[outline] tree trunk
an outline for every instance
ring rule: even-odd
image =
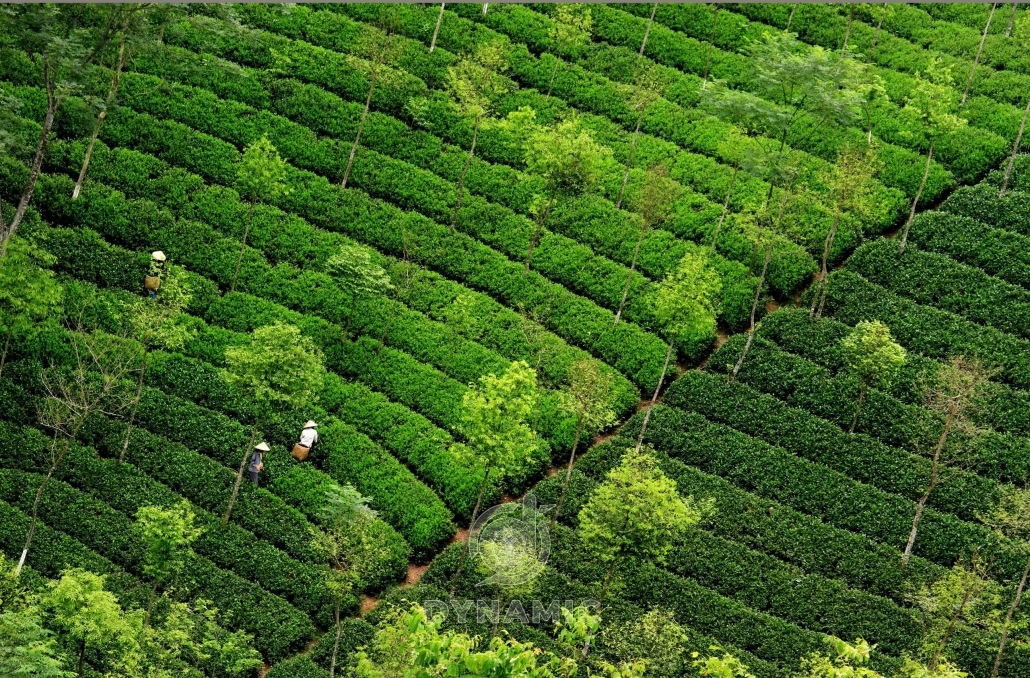
[[[997,678],[1003,654],[1012,617],[1021,600],[1022,594],[1024,590],[1030,570],[1030,560],[1029,558],[1016,592],[1014,600],[1007,613],[1003,628],[998,651],[991,675],[991,678]]]
[[[88,168],[93,150],[102,125],[113,102],[119,85],[120,75],[126,61],[125,48],[125,34],[123,30],[116,67],[112,78],[107,96],[105,100],[105,109],[98,115],[90,141],[87,148],[79,175],[73,190],[72,200],[76,200],[80,193]]]
[[[714,46],[714,38],[716,29],[718,13],[720,6],[715,3],[713,11],[713,23],[708,47],[706,51],[706,61],[703,74],[702,90],[706,89],[707,79],[709,71],[711,56]]]
[[[758,303],[760,299],[773,247],[773,241],[771,238],[766,250],[764,261],[751,312],[748,336],[745,346],[737,362],[732,371],[729,379],[729,383],[733,383],[737,376],[740,370],[753,341],[755,330],[755,319]]]
[[[56,96],[54,91],[55,85],[52,81],[52,76],[48,54],[44,55],[44,80],[47,96],[47,108],[36,153],[34,157],[27,183],[12,220],[7,229],[4,240],[0,247],[0,256],[3,255],[6,244],[14,235],[22,220],[31,200],[41,169],[42,164],[48,148],[49,137],[60,101]]]
[[[789,15],[787,24],[785,28],[785,31],[789,32],[794,16],[794,15],[799,3],[794,3],[792,7],[791,11]]]
[[[960,106],[965,104],[968,94],[985,42],[991,22],[997,6],[997,2],[993,3],[976,53],[960,104]]]
[[[616,209],[621,209],[621,204],[628,181],[635,146],[642,120],[646,112],[646,109],[650,102],[648,100],[642,107],[640,114],[639,114],[627,159],[626,168],[617,201]]]
[[[221,524],[223,528],[227,526],[235,500],[238,494],[242,479],[244,470],[251,455],[253,448],[258,426],[258,418],[255,418],[250,439],[237,474],[234,486],[225,515],[223,517]]]
[[[12,317],[10,327],[7,334],[2,354],[0,357],[0,376],[1,378],[5,364],[11,338],[13,333],[14,325],[14,320]]]
[[[158,581],[155,580],[152,585],[149,598],[148,606],[146,612],[144,623],[145,628],[149,626],[153,606],[155,599],[158,586]]]
[[[1006,39],[1007,38],[1011,37],[1012,30],[1018,2],[1013,2],[1012,9],[1006,30],[1005,35]],[[996,678],[993,675],[992,678]]]
[[[602,587],[602,591],[598,606],[598,612],[602,608],[614,569],[615,565],[615,561],[613,560],[609,567]],[[591,639],[589,636],[584,644],[581,657],[586,658],[588,654],[591,643]]]
[[[852,423],[849,430],[849,434],[853,434],[856,427],[859,414],[867,390],[867,386],[864,381],[860,388],[859,397]]]
[[[351,305],[342,335],[342,344],[346,344],[349,337],[349,328],[351,324],[355,310],[357,298],[357,293],[352,293]]]
[[[468,157],[460,175],[457,190],[457,195],[455,208],[450,229],[450,233],[454,232],[462,202],[465,176],[470,167],[474,155],[478,134],[478,130],[481,120],[482,115],[477,115],[474,125],[472,140]]]
[[[458,567],[453,578],[449,596],[453,600],[456,587],[462,571],[468,553],[472,530],[474,526],[491,469],[488,467],[485,471],[484,476],[473,512],[471,518],[468,533],[465,544],[461,551],[461,555]]]
[[[907,238],[912,221],[913,221],[918,202],[926,183],[933,154],[933,148],[934,144],[932,140],[931,142],[921,183],[916,195],[913,200],[910,211],[910,214],[905,224],[899,249],[899,253],[903,252],[907,242]]]
[[[729,186],[724,204],[709,250],[709,257],[714,256],[717,241],[723,224],[728,211],[728,207],[729,203],[735,183],[735,179],[739,170],[739,165],[735,165],[733,173],[731,177],[731,182]]]
[[[84,663],[84,655],[86,648],[86,642],[85,637],[81,642],[79,655],[78,662],[77,675],[81,677],[83,675]]]
[[[656,1],[653,6],[651,14],[645,32],[640,49],[638,54],[638,58],[642,57],[648,40],[650,31],[652,27],[658,4]]]
[[[16,575],[20,574],[26,560],[33,536],[38,516],[38,510],[41,499],[46,488],[56,470],[60,460],[64,453],[63,453],[56,463],[52,463],[48,472],[37,491],[32,508],[30,526],[27,534],[26,541],[16,571]],[[65,444],[65,451],[67,451],[70,441]]]
[[[554,513],[550,522],[550,531],[553,531],[556,522],[570,481],[572,469],[582,429],[583,419],[583,413],[580,412],[577,423],[573,447],[570,456],[565,477],[560,495]]]
[[[955,416],[953,411],[947,418],[936,448],[932,461],[930,481],[927,489],[918,502],[909,537],[902,559],[903,566],[907,566],[910,559],[917,533],[919,523],[928,498],[939,480],[939,463],[941,454]]]
[[[147,364],[148,352],[148,345],[144,343],[143,352],[143,358],[137,390],[126,432],[122,450],[119,456],[118,463],[122,463],[127,452],[130,440],[131,433],[141,396]]]
[[[384,58],[387,47],[388,37],[384,35],[384,40],[382,49],[375,65],[372,70],[371,77],[370,86],[357,133],[350,152],[344,176],[341,185],[341,189],[347,188],[346,187],[360,141],[361,136],[366,119],[370,109],[371,100],[377,80],[379,67],[380,67]]]
[[[429,51],[429,53],[433,53],[442,21],[444,15],[445,3],[441,3],[440,9],[437,21],[435,27]]]
[[[810,319],[814,314],[817,321],[820,318],[825,298],[825,293],[828,286],[828,258],[831,251],[839,221],[840,215],[839,209],[835,214],[832,224],[825,241],[821,267],[821,276],[818,282],[810,311]],[[816,312],[818,305],[818,314]]]
[[[338,600],[335,610],[335,637],[329,673],[329,678],[334,678],[335,674],[335,666],[337,658],[342,626],[341,627],[340,609],[342,601]],[[441,16],[442,14],[442,7],[441,9]]]
[[[376,354],[379,355],[385,344],[385,338],[396,314],[398,305],[397,299],[391,304],[391,312],[381,334],[378,345],[376,350]]]
[[[252,219],[252,215],[257,198],[252,198],[250,202],[247,214],[245,229],[231,285],[230,293],[234,292],[241,264]]]
[[[666,375],[668,366],[672,355],[674,345],[674,341],[670,341],[662,372],[658,383],[653,394],[645,415],[641,430],[639,434],[636,449],[638,453],[642,446],[642,443],[652,410],[655,406],[660,389]]]
[[[617,326],[620,321],[622,312],[627,299],[628,293],[633,275],[635,270],[635,264],[637,260],[640,246],[647,227],[647,222],[642,222],[631,263],[630,269],[616,316],[614,325]]]
[[[532,254],[536,246],[541,231],[548,217],[554,201],[556,192],[552,191],[548,204],[543,213],[538,221],[533,233],[528,247],[526,260],[523,274],[524,276],[529,273],[531,262]]]
[[[549,82],[548,90],[545,96],[545,101],[549,99],[552,91],[554,81],[559,67],[561,63],[561,57],[555,56],[556,60]]]
[[[999,198],[1004,196],[1014,163],[1015,158],[1018,152],[1027,117],[1028,112],[1030,112],[1030,97],[1028,97],[1027,104],[1022,117],[1020,126],[1004,176],[1003,183],[999,193]]]
[[[839,77],[840,73],[841,65],[845,56],[852,26],[855,7],[852,3],[850,10],[846,29],[836,70],[835,77]]]
[[[964,592],[962,600],[960,604],[952,616],[948,626],[943,634],[937,650],[930,664],[931,671],[935,672],[940,665],[940,660],[946,646],[947,641],[964,609],[978,586],[970,585]],[[980,579],[975,570],[978,551],[978,547],[973,552],[971,560],[971,573],[976,579]]]

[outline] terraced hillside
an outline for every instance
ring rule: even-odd
[[[1027,532],[992,530],[1000,503],[1030,482],[1030,159],[1019,153],[1030,84],[1027,8],[1000,4],[978,54],[989,5],[686,4],[591,4],[585,40],[565,40],[566,8],[553,4],[258,4],[156,13],[122,70],[111,40],[59,104],[36,180],[30,168],[52,102],[34,54],[0,41],[1,213],[8,224],[26,184],[37,182],[17,236],[53,256],[49,267],[64,289],[59,316],[81,322],[13,323],[17,308],[0,307],[10,333],[0,376],[0,552],[18,559],[34,512],[40,515],[26,565],[40,582],[76,565],[103,574],[125,608],[146,608],[150,583],[135,522],[140,507],[188,502],[205,530],[174,586],[179,599],[212,601],[223,627],[251,634],[269,677],[328,676],[333,657],[336,601],[325,586],[327,564],[312,542],[329,531],[322,505],[326,491],[352,485],[378,514],[367,534],[380,547],[358,589],[345,595],[337,671],[349,666],[394,604],[448,600],[473,513],[532,491],[540,505],[557,504],[580,423],[568,404],[568,384],[587,363],[610,380],[616,423],[579,451],[551,538],[551,556],[529,597],[547,602],[605,598],[592,662],[617,661],[619,631],[659,607],[686,631],[685,652],[724,648],[759,678],[789,677],[832,636],[875,644],[871,668],[895,676],[946,626],[937,655],[977,678],[992,678],[1003,623],[1008,636],[998,676],[1030,678],[1029,611],[1012,605],[1028,562]],[[51,439],[38,410],[48,394],[42,370],[75,368],[77,334],[120,336],[120,309],[139,295],[155,249],[187,273],[189,338],[174,350],[147,346],[134,414],[99,412],[84,425],[40,496]],[[676,539],[665,562],[628,556],[614,575],[584,545],[579,512],[637,439],[647,416],[644,441],[680,496],[713,501],[711,514]],[[781,35],[789,25],[808,51],[822,49],[831,67],[846,38],[859,72],[879,88],[844,125],[827,124],[819,112],[771,101],[750,49],[766,35]],[[321,352],[327,371],[315,401],[259,422],[257,405],[225,381],[226,348],[251,346],[255,329],[291,324]],[[532,423],[540,446],[520,467],[497,472],[467,451],[464,404],[483,376],[500,374],[524,360],[540,385]],[[540,130],[570,121],[601,150],[596,183],[544,206],[552,180],[527,159],[519,115],[529,107]],[[986,396],[939,465],[923,434],[944,422],[925,397],[926,383],[960,354],[991,367]],[[684,257],[704,257],[719,277],[718,331],[672,337],[653,299]],[[895,379],[864,389],[851,370],[842,343],[859,323],[882,321],[908,357]],[[497,92],[481,116],[456,107],[454,75],[480,47],[504,48]],[[866,188],[873,209],[835,211],[833,170],[846,150],[872,146],[881,166]],[[245,151],[266,138],[285,160],[284,190],[256,201],[239,183]],[[914,109],[930,70],[949,67],[953,79],[934,90],[966,124],[932,139]],[[390,290],[359,296],[344,290],[329,261],[343,248],[361,252],[390,279]],[[708,89],[722,88],[773,120],[791,115],[785,133],[720,117]],[[244,481],[227,527],[218,524],[257,431],[270,444],[259,489]],[[791,182],[750,169],[739,153],[749,143],[791,158]],[[504,623],[506,633],[550,651],[561,651],[550,624]],[[933,606],[944,580],[982,574],[951,614]],[[672,201],[659,221],[642,198],[659,165]],[[304,420],[319,421],[319,442],[305,463],[288,453]],[[110,9],[84,4],[76,30],[102,35]],[[790,227],[762,236],[763,206],[789,205]],[[458,598],[484,598],[475,566],[467,565],[456,583]],[[821,319],[811,309],[824,256],[830,269]],[[489,637],[492,624],[471,615],[455,627]],[[103,656],[88,654],[84,675],[107,675]],[[115,75],[118,90],[97,127],[97,113]],[[662,82],[642,107],[644,71]],[[72,195],[88,148],[90,165],[80,194]],[[696,674],[686,655],[674,675]]]

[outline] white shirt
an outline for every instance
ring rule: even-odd
[[[300,435],[300,439],[299,444],[310,449],[318,439],[317,431],[312,427],[303,429]]]

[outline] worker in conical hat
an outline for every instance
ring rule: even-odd
[[[299,441],[294,447],[291,455],[300,461],[304,461],[307,457],[312,447],[318,440],[317,427],[317,423],[312,420],[308,420],[305,424],[300,434]]]
[[[258,477],[260,472],[263,468],[263,454],[271,450],[266,442],[261,442],[254,448],[249,467],[249,472],[252,483],[256,486],[258,485]]]

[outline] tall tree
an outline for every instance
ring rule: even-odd
[[[87,647],[102,648],[120,641],[131,633],[132,627],[122,610],[114,594],[103,589],[105,577],[80,569],[71,569],[63,572],[60,580],[50,583],[43,603],[51,613],[54,625],[78,645],[78,677],[83,675],[85,651]]]
[[[638,58],[643,57],[644,52],[654,20],[658,4],[656,1],[652,7],[652,11],[647,24],[638,55]]]
[[[993,18],[998,2],[993,3],[987,20],[982,35],[964,90],[962,98],[959,105],[965,105],[969,90],[972,83],[985,42],[991,22]]]
[[[131,3],[124,5],[113,5],[111,10],[112,20],[120,24],[117,31],[118,41],[117,54],[114,58],[113,71],[107,94],[103,100],[97,100],[96,104],[99,109],[93,127],[93,131],[85,152],[82,166],[73,190],[72,199],[76,200],[80,194],[87,172],[93,150],[103,124],[109,111],[115,102],[120,83],[122,71],[136,50],[143,44],[151,40],[149,15],[156,5],[148,3]]]
[[[641,124],[647,109],[655,100],[662,96],[667,83],[663,71],[657,65],[639,61],[637,66],[630,103],[635,110],[639,111],[638,117],[628,153],[625,172],[617,200],[616,209],[620,209],[628,180],[636,144]]]
[[[985,404],[989,391],[990,379],[998,370],[986,368],[979,359],[955,356],[939,366],[934,374],[922,374],[920,387],[923,403],[935,416],[923,422],[913,442],[915,448],[930,457],[931,463],[923,492],[917,503],[909,536],[902,559],[904,566],[909,562],[924,508],[933,490],[962,467],[976,464],[975,448],[969,441],[983,432],[976,423],[976,417]],[[958,443],[950,436],[958,432]]]
[[[570,480],[572,469],[581,435],[589,437],[614,423],[616,416],[614,409],[616,397],[612,387],[613,379],[611,374],[601,369],[596,360],[585,358],[575,362],[570,370],[568,387],[559,393],[561,409],[576,418],[576,430],[565,477],[556,507],[550,521],[551,530],[558,519]]]
[[[484,329],[480,326],[479,318],[475,311],[477,303],[476,298],[470,293],[461,293],[453,301],[444,308],[442,313],[444,321],[451,334],[446,362],[442,374],[442,381],[446,381],[456,352],[462,337],[469,341],[477,341]]]
[[[225,380],[253,403],[254,421],[250,440],[241,461],[222,524],[227,525],[242,479],[244,470],[251,455],[260,421],[267,418],[277,408],[298,408],[314,404],[321,389],[324,377],[323,355],[311,338],[301,334],[300,330],[292,325],[278,323],[254,329],[249,345],[228,346],[225,350],[226,369],[222,372]]]
[[[1006,39],[1007,38],[1011,37],[1013,27],[1013,23],[1015,18],[1018,2],[1018,1],[1013,2],[1009,20],[1008,23],[1005,34]]]
[[[0,15],[0,48],[7,48],[23,52],[34,65],[46,96],[46,109],[39,138],[27,181],[12,219],[0,233],[0,258],[8,240],[15,234],[23,219],[32,197],[47,151],[51,133],[58,109],[66,99],[84,93],[89,53],[87,32],[75,26],[74,7],[48,3],[27,3],[13,5]]]
[[[248,145],[243,154],[237,171],[236,189],[240,195],[248,204],[245,226],[239,254],[232,280],[230,292],[234,292],[239,271],[246,245],[255,205],[262,200],[270,200],[288,191],[286,184],[286,163],[280,156],[277,150],[267,136],[263,134],[262,138]]]
[[[640,225],[629,272],[615,319],[614,326],[619,324],[633,277],[643,237],[649,229],[661,226],[673,216],[675,204],[682,192],[680,185],[668,176],[668,170],[664,164],[656,164],[647,170],[641,188],[630,197],[631,208],[640,216]]]
[[[475,52],[447,68],[446,86],[452,98],[451,106],[460,117],[472,122],[473,130],[469,153],[458,180],[455,207],[450,228],[452,234],[455,229],[463,198],[465,178],[473,159],[480,129],[489,119],[497,100],[509,91],[509,82],[503,75],[508,67],[508,48],[501,40],[497,39],[490,42],[478,44]]]
[[[1016,156],[1020,148],[1022,135],[1024,131],[1028,113],[1030,113],[1030,96],[1028,96],[1027,102],[1009,160],[1007,164],[1002,184],[999,193],[999,198],[1004,196],[1011,174]],[[1030,16],[1023,15],[1016,24],[1016,35],[1025,48],[1030,46]]]
[[[707,83],[712,53],[715,47],[714,43],[718,14],[720,7],[719,3],[713,3],[712,27],[709,40],[706,49],[706,58],[701,89],[703,92],[707,87]]]
[[[0,356],[0,376],[2,376],[11,339],[16,328],[26,329],[53,317],[59,306],[62,296],[62,286],[55,281],[53,273],[49,268],[56,262],[56,258],[34,244],[21,238],[10,240],[7,256],[0,258],[0,328],[5,329],[2,352]]]
[[[685,629],[676,622],[673,612],[655,607],[637,619],[610,626],[602,633],[607,650],[622,662],[628,663],[641,658],[646,664],[646,675],[658,678],[671,678],[684,675],[687,635]]]
[[[585,549],[607,566],[598,606],[602,608],[615,567],[630,557],[662,564],[675,543],[687,530],[711,512],[712,500],[696,500],[691,496],[680,498],[675,482],[662,472],[656,459],[646,450],[627,448],[621,461],[593,491],[589,500],[579,513],[578,535]]]
[[[405,300],[412,291],[422,272],[423,268],[417,261],[417,255],[418,245],[412,235],[406,231],[401,234],[404,241],[401,261],[397,263],[395,281],[392,287],[394,294],[394,298],[391,302],[389,315],[381,333],[376,352],[377,356],[384,346],[387,334],[394,318]]]
[[[444,14],[446,3],[441,3],[440,9],[431,42],[429,53],[434,53],[438,35]]]
[[[169,265],[165,270],[160,295],[154,298],[144,297],[133,297],[131,301],[125,302],[122,311],[132,334],[141,344],[141,365],[137,387],[118,463],[123,461],[128,449],[134,422],[141,396],[151,348],[156,345],[172,351],[181,350],[196,334],[195,324],[184,312],[192,297],[185,270],[177,266]]]
[[[914,117],[918,132],[906,132],[910,136],[916,136],[920,145],[926,145],[928,149],[924,172],[919,188],[913,199],[909,216],[904,226],[898,252],[903,252],[906,244],[909,231],[920,198],[928,177],[935,144],[939,139],[952,133],[964,126],[967,121],[955,114],[952,88],[953,82],[950,67],[942,66],[937,58],[932,58],[925,71],[916,73],[916,83],[906,100],[903,112]]]
[[[54,366],[46,368],[41,374],[43,394],[38,406],[38,420],[43,427],[52,430],[51,442],[44,456],[47,471],[35,495],[28,532],[17,568],[19,573],[24,565],[34,536],[40,502],[50,481],[89,419],[99,413],[117,415],[131,404],[131,396],[122,386],[123,380],[133,371],[136,353],[122,338],[99,333],[86,333],[80,319],[76,330],[68,334],[71,353],[75,358],[70,368]]]
[[[880,674],[868,666],[873,648],[868,642],[860,638],[851,644],[833,636],[828,636],[823,639],[833,650],[833,656],[815,653],[808,657],[802,659],[800,678],[881,678]]]
[[[592,22],[590,9],[586,5],[580,4],[556,4],[551,26],[548,30],[548,36],[551,42],[555,47],[555,63],[551,74],[545,99],[550,97],[554,81],[562,61],[562,56],[571,50],[586,44],[590,42]]]
[[[746,158],[754,154],[749,148],[755,141],[744,135],[732,138],[725,139],[717,144],[717,152],[719,156],[731,164],[733,168],[719,220],[714,231],[708,252],[709,257],[714,256],[720,233],[729,211],[729,205],[738,174]]]
[[[848,43],[850,36],[856,5],[852,3],[849,11],[845,34],[843,39],[839,57],[837,63],[837,69],[835,73],[835,77],[839,76],[841,67],[847,55]]]
[[[889,328],[878,320],[859,322],[853,330],[841,340],[841,346],[848,371],[858,379],[860,385],[859,396],[849,432],[854,432],[864,397],[871,386],[886,386],[891,383],[905,362],[906,350],[891,338]]]
[[[715,330],[722,282],[718,274],[709,264],[707,257],[702,253],[691,253],[687,252],[678,264],[657,286],[652,301],[655,317],[669,343],[661,375],[657,383],[643,421],[636,447],[640,451],[648,422],[667,372],[676,341],[687,338],[701,338],[713,336]]]
[[[367,26],[368,33],[364,35],[359,50],[365,53],[367,60],[370,64],[368,71],[369,88],[364,107],[355,138],[352,144],[340,189],[346,188],[360,142],[366,120],[370,110],[372,96],[380,79],[385,62],[393,56],[393,52],[396,48],[395,31],[398,20],[396,10],[385,5],[381,7],[378,26]]]
[[[345,243],[328,259],[325,270],[349,296],[350,304],[344,323],[344,328],[341,339],[342,343],[347,343],[357,301],[361,298],[370,298],[387,295],[393,288],[390,278],[382,266],[373,261],[370,249],[356,244]]]
[[[551,127],[538,126],[528,133],[524,148],[527,170],[544,178],[547,197],[538,199],[539,206],[535,226],[528,245],[524,271],[524,275],[529,272],[533,252],[539,241],[540,235],[558,196],[575,196],[591,188],[599,181],[604,164],[611,156],[611,150],[597,142],[573,112]]]
[[[194,555],[190,545],[203,533],[203,529],[194,526],[195,516],[190,505],[185,499],[178,504],[168,508],[150,505],[143,506],[137,511],[135,525],[144,548],[143,565],[143,574],[152,580],[152,584],[144,624],[149,625],[155,597],[160,587],[169,585],[185,566],[188,560]]]
[[[1010,485],[1003,485],[1001,500],[993,513],[986,516],[979,516],[981,520],[998,532],[1003,538],[1007,539],[1027,557],[1027,562],[1002,625],[998,649],[990,678],[997,678],[1003,658],[1005,648],[1015,613],[1022,599],[1030,572],[1030,490],[1018,489]]]
[[[538,426],[543,390],[548,384],[546,367],[560,350],[561,344],[559,340],[545,328],[544,324],[550,312],[549,306],[544,305],[538,306],[528,311],[519,301],[518,308],[521,317],[518,327],[525,341],[528,352],[529,363],[537,376],[538,389],[536,403],[534,407],[532,430],[536,432]]]
[[[840,221],[846,214],[851,216],[859,229],[878,212],[879,205],[876,199],[874,177],[882,165],[878,158],[875,148],[848,143],[840,148],[835,164],[821,173],[821,182],[828,188],[831,200],[829,209],[833,217],[824,244],[820,275],[816,282],[809,317],[821,318],[828,284],[828,263]]]
[[[492,471],[500,476],[523,467],[531,461],[540,444],[539,439],[527,422],[533,411],[537,396],[536,374],[524,361],[512,362],[502,376],[487,373],[467,390],[463,397],[461,431],[465,436],[466,444],[455,444],[452,449],[459,455],[469,458],[470,465],[481,465],[484,469],[484,476],[470,521],[469,536],[477,518],[483,494]],[[452,598],[468,554],[468,540],[462,546],[460,560],[452,580],[450,594]]]

